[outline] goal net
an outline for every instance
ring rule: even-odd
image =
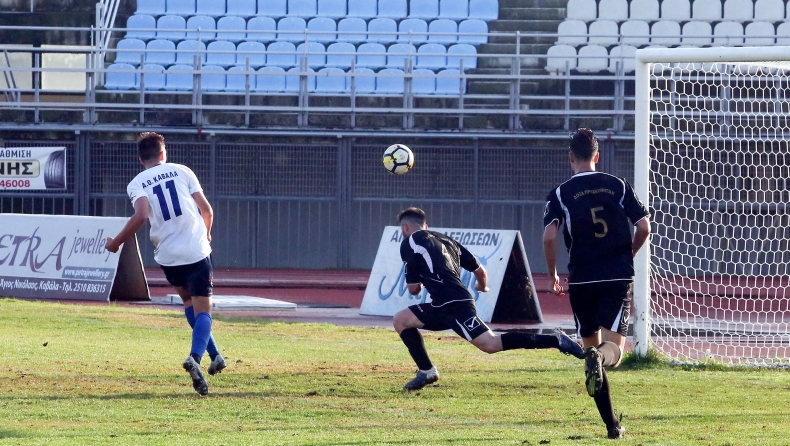
[[[731,364],[790,365],[790,181],[790,119],[790,48],[767,48],[731,48],[642,50],[637,54],[636,105],[636,190],[651,208],[652,234],[648,250],[637,259],[635,350],[644,355],[649,345],[674,360],[696,362],[714,360]]]

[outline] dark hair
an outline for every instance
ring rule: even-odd
[[[156,158],[165,148],[165,142],[163,136],[154,132],[143,132],[138,137],[137,141],[139,156],[141,160],[146,161]]]
[[[415,207],[411,207],[401,211],[398,215],[398,219],[399,223],[403,223],[404,221],[409,224],[419,226],[424,226],[426,223],[426,215],[424,211]]]
[[[569,150],[576,156],[576,158],[582,161],[586,161],[591,160],[598,151],[598,141],[593,132],[593,131],[587,128],[581,128],[573,135]]]

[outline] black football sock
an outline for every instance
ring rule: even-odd
[[[608,429],[619,425],[615,415],[610,396],[610,389],[607,374],[605,370],[602,370],[603,376],[603,384],[598,394],[593,397],[601,418],[606,425]]]
[[[521,332],[508,332],[501,335],[503,351],[515,349],[536,349],[559,348],[559,342],[556,336],[552,335],[532,334]]]
[[[420,370],[430,370],[433,366],[425,348],[423,338],[417,328],[409,328],[403,330],[400,334],[402,341],[406,345],[411,356]]]
[[[606,367],[611,366],[617,364],[621,357],[622,353],[618,345],[614,343],[609,341],[605,341],[597,347],[602,356],[602,366]]]

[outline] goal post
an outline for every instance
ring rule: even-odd
[[[790,87],[790,47],[774,47],[642,49],[635,51],[635,151],[634,190],[651,210],[652,237],[635,259],[634,310],[634,352],[644,357],[651,346],[674,360],[696,362],[711,359],[731,364],[788,365],[790,354],[790,143]]]

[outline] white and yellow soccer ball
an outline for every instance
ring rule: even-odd
[[[406,173],[411,170],[414,164],[414,156],[411,150],[406,145],[400,144],[393,144],[386,149],[383,155],[383,164],[385,169],[389,172],[396,175],[401,175]]]

